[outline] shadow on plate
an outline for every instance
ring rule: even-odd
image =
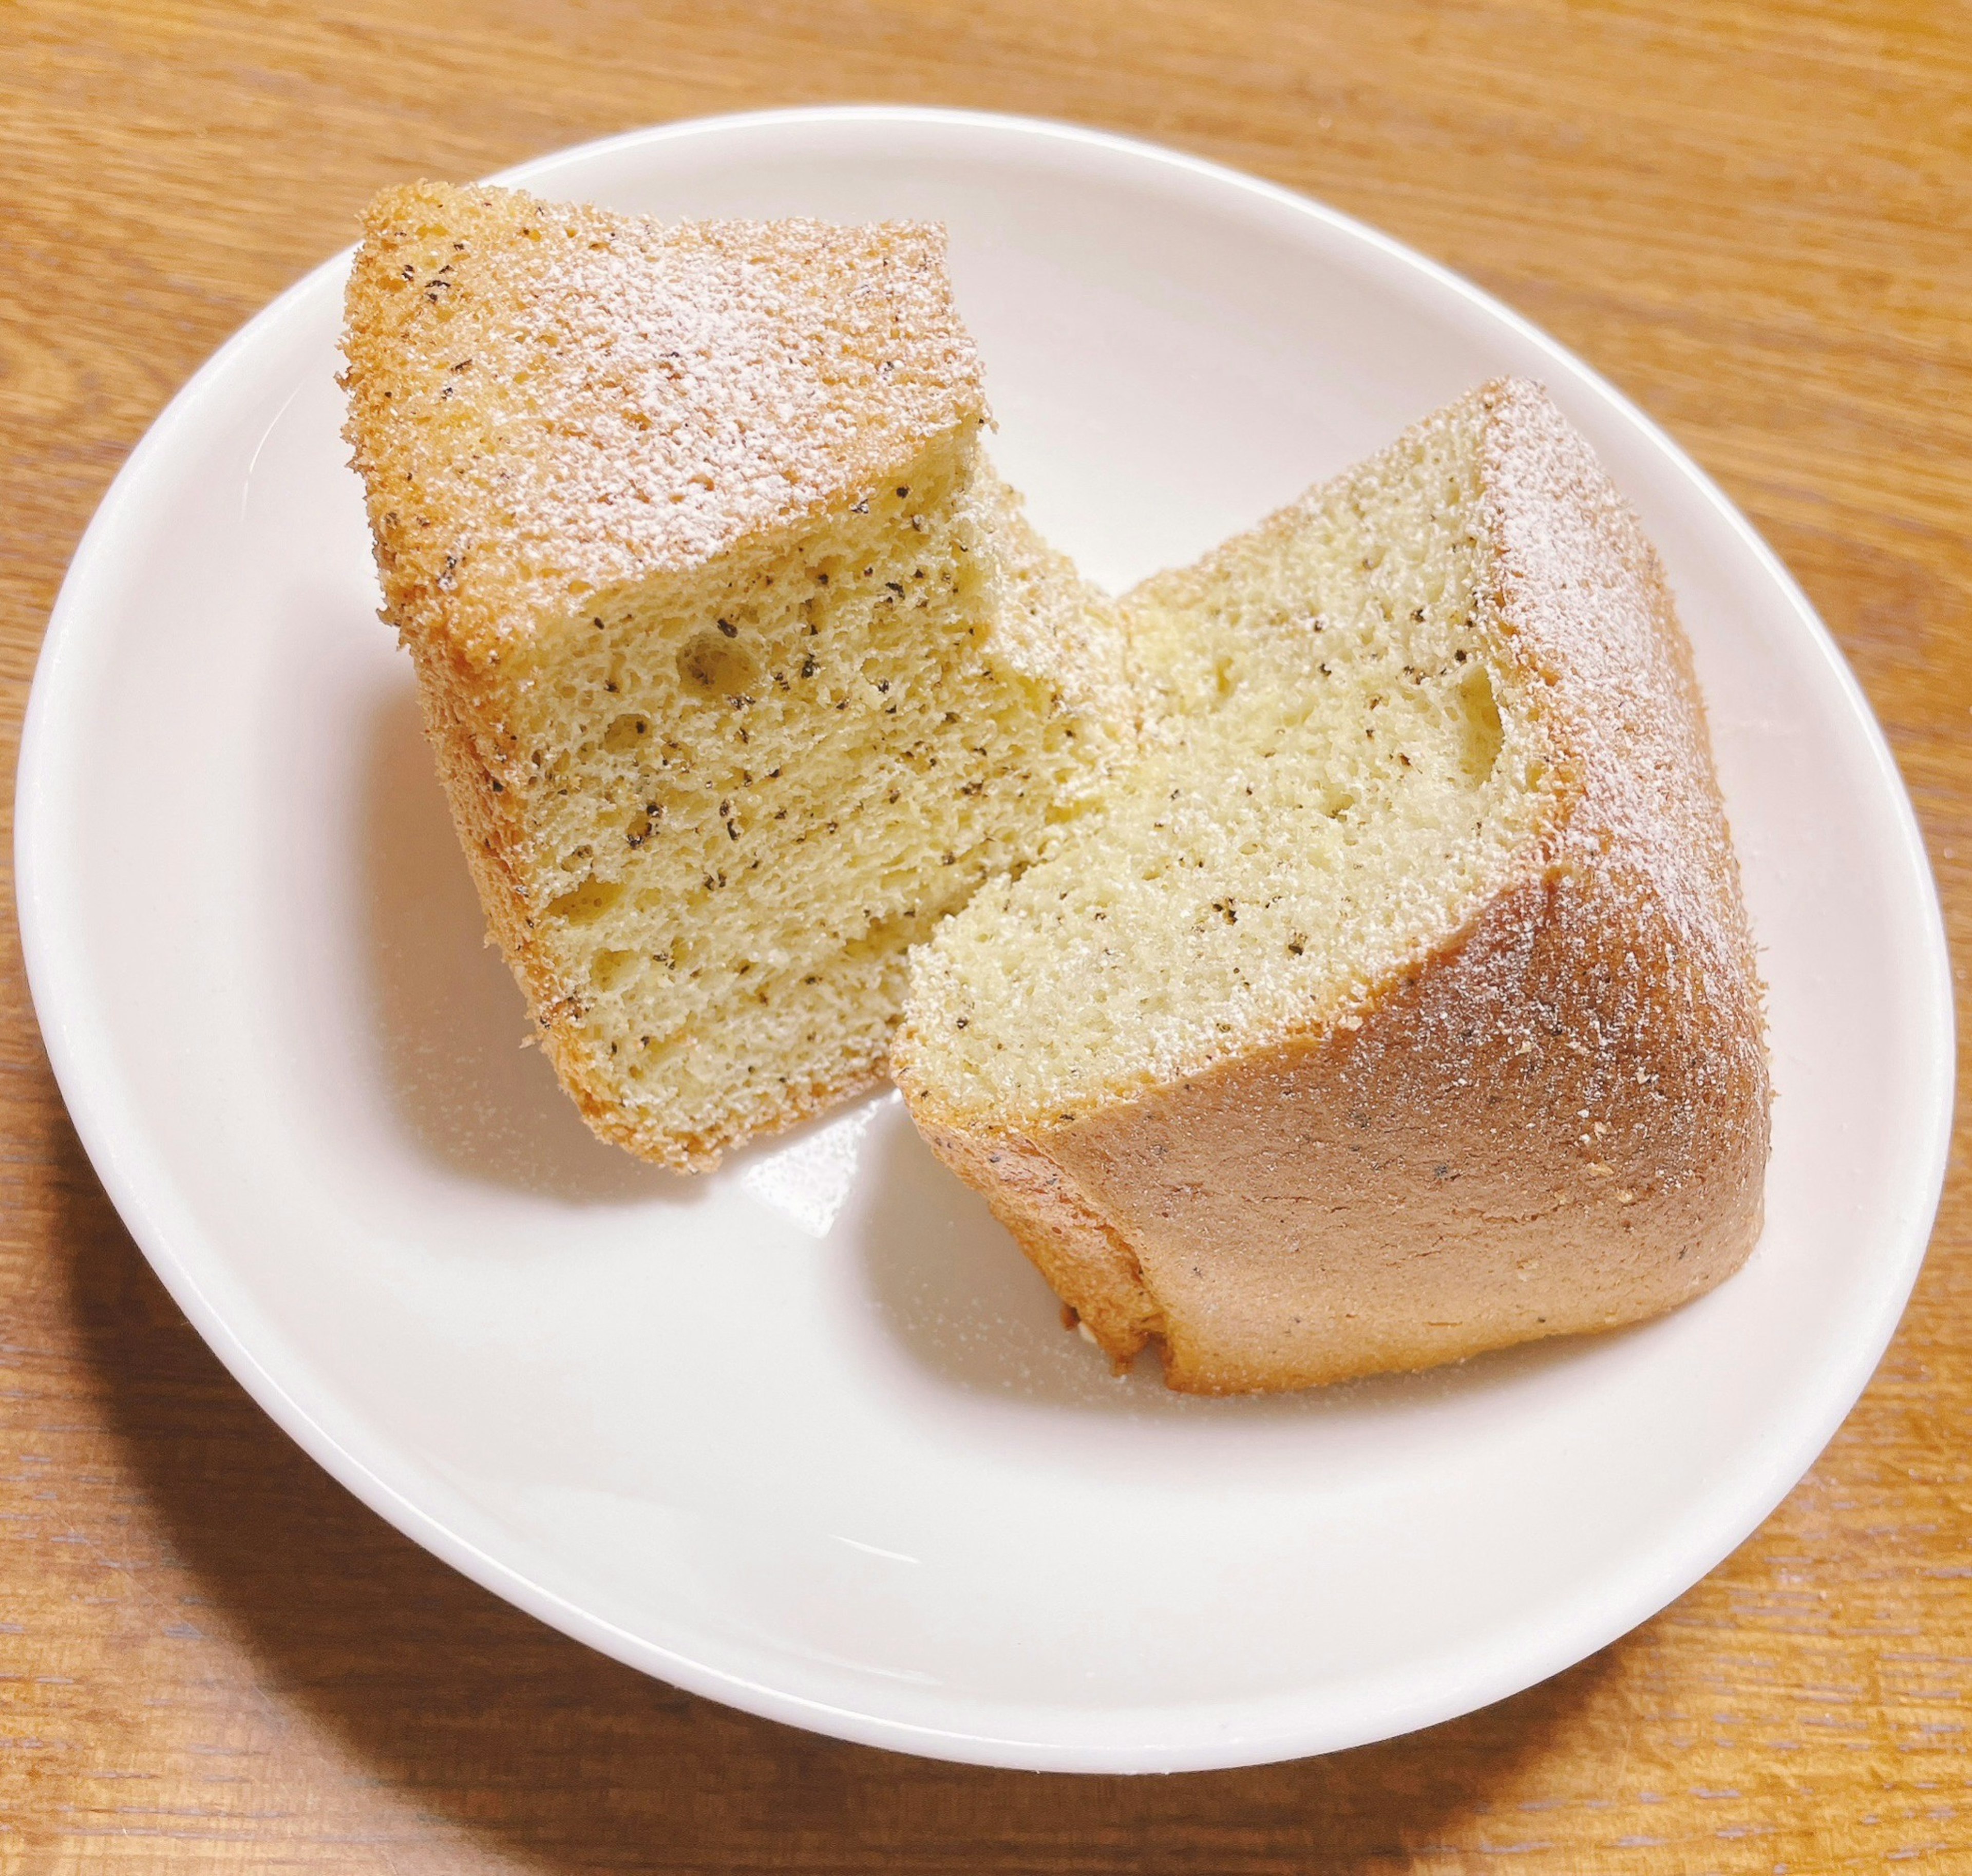
[[[532,1036],[526,1004],[487,930],[408,686],[379,705],[371,723],[362,818],[367,950],[372,982],[377,1046],[394,1111],[421,1150],[445,1168],[476,1180],[572,1202],[695,1202],[700,1192],[694,1181],[641,1163],[589,1133]]]
[[[1146,1350],[1125,1375],[1112,1376],[1106,1359],[1083,1337],[1063,1328],[1061,1304],[978,1195],[965,1186],[925,1147],[898,1102],[871,1127],[859,1177],[864,1192],[856,1232],[876,1315],[916,1366],[948,1388],[1056,1408],[1136,1418],[1276,1421],[1337,1421],[1432,1410],[1525,1382],[1585,1355],[1588,1339],[1572,1336],[1500,1351],[1421,1374],[1388,1375],[1286,1395],[1215,1398],[1176,1394],[1164,1386],[1155,1352]],[[1594,1340],[1603,1346],[1638,1332],[1624,1329]]]
[[[1515,1809],[1567,1789],[1587,1721],[1625,1682],[1618,1664],[1650,1644],[1632,1637],[1517,1697],[1425,1733],[1323,1758],[1191,1776],[1048,1776],[912,1759],[805,1734],[688,1695],[592,1652],[501,1602],[419,1548],[351,1497],[260,1412],[201,1342],[129,1240],[65,1121],[56,1129],[52,1258],[64,1280],[31,1287],[18,1334],[87,1374],[73,1407],[90,1425],[95,1483],[70,1492],[74,1514],[116,1558],[116,1597],[91,1597],[92,1697],[113,1702],[111,1737],[126,1761],[159,1769],[120,1792],[119,1828],[184,1835],[189,1803],[207,1828],[273,1844],[264,1793],[295,1790],[313,1812],[390,1835],[393,1858],[447,1868],[511,1858],[544,1876],[607,1871],[923,1869],[1000,1876],[1069,1868],[1093,1876],[1267,1869],[1346,1876],[1411,1867],[1419,1843],[1477,1856]],[[202,1765],[184,1759],[182,1716],[226,1701],[228,1758]],[[136,1609],[180,1638],[132,1653],[123,1631]]]

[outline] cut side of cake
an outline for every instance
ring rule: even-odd
[[[426,725],[491,926],[526,994],[562,1081],[597,1132],[651,1160],[687,1170],[880,1078],[905,981],[905,953],[987,880],[1030,864],[1135,732],[1114,614],[1034,533],[980,451],[988,416],[977,357],[952,303],[940,230],[910,223],[847,228],[804,221],[662,224],[501,190],[422,185],[387,191],[370,209],[348,295],[348,434],[365,485],[388,618],[414,657]]]
[[[1484,387],[1191,568],[1153,578],[1122,602],[1134,645],[1163,699],[1144,754],[1039,866],[986,887],[917,951],[893,1069],[925,1137],[991,1205],[1089,1332],[1118,1364],[1159,1341],[1170,1385],[1208,1394],[1293,1388],[1442,1362],[1503,1345],[1647,1318],[1716,1284],[1747,1256],[1761,1219],[1770,1102],[1759,984],[1690,657],[1655,554],[1588,449],[1536,387],[1505,380]]]

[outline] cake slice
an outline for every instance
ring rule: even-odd
[[[1536,387],[1513,380],[1488,385],[1190,569],[1153,578],[1123,602],[1137,647],[1163,684],[1167,719],[1159,743],[1040,866],[987,887],[917,952],[893,1069],[925,1137],[992,1206],[1082,1323],[1118,1364],[1158,1339],[1171,1386],[1208,1394],[1301,1387],[1648,1317],[1717,1284],[1747,1256],[1759,1228],[1769,1111],[1759,986],[1689,655],[1657,557],[1583,442]]]
[[[902,994],[906,950],[988,879],[1031,861],[1131,725],[1113,616],[1033,533],[980,452],[987,414],[977,356],[952,302],[941,230],[919,224],[710,222],[668,226],[495,189],[423,185],[388,191],[369,210],[347,298],[348,432],[365,487],[387,608],[415,662],[425,722],[491,929],[521,985],[562,1081],[596,1131],[655,1161],[687,1170],[879,1079]]]

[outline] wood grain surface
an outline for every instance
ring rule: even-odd
[[[1882,714],[1923,820],[1961,958],[1972,905],[1972,9],[1882,0],[601,0],[0,2],[0,720],[8,784],[37,646],[67,560],[119,462],[199,360],[271,295],[344,243],[372,189],[418,174],[462,178],[596,134],[681,116],[804,101],[924,100],[1056,116],[1166,140],[1310,191],[1465,271],[1575,347],[1668,427],[1742,503],[1820,607]],[[1821,1461],[1755,1539],[1657,1620],[1553,1682],[1453,1725],[1337,1757],[1241,1773],[1132,1781],[997,1773],[914,1761],[806,1736],[683,1695],[591,1654],[488,1597],[397,1535],[312,1467],[231,1382],[167,1299],[103,1197],[49,1078],[9,924],[0,955],[0,1868],[20,1871],[1210,1872],[1972,1871],[1972,1486],[1968,1486],[1972,1223],[1961,1136],[1931,1255],[1900,1334],[1869,1392]]]

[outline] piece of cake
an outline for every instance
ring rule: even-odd
[[[654,1160],[687,1170],[879,1079],[902,994],[906,950],[988,879],[1028,863],[1074,806],[1132,715],[1112,615],[1033,533],[980,452],[987,412],[977,356],[952,301],[941,230],[919,224],[710,222],[669,226],[494,189],[423,185],[387,191],[370,208],[348,294],[348,434],[365,486],[387,609],[415,661],[425,722],[486,912],[564,1084],[596,1131]]]
[[[893,1069],[925,1137],[992,1206],[1094,1339],[1120,1364],[1157,1339],[1171,1386],[1207,1394],[1288,1388],[1449,1361],[1503,1345],[1647,1318],[1719,1282],[1748,1254],[1760,1225],[1770,1103],[1759,984],[1689,654],[1657,556],[1585,445],[1538,388],[1513,380],[1487,386],[1190,569],[1153,578],[1123,602],[1136,644],[1164,684],[1169,719],[1160,745],[1040,866],[986,888],[917,952]]]

